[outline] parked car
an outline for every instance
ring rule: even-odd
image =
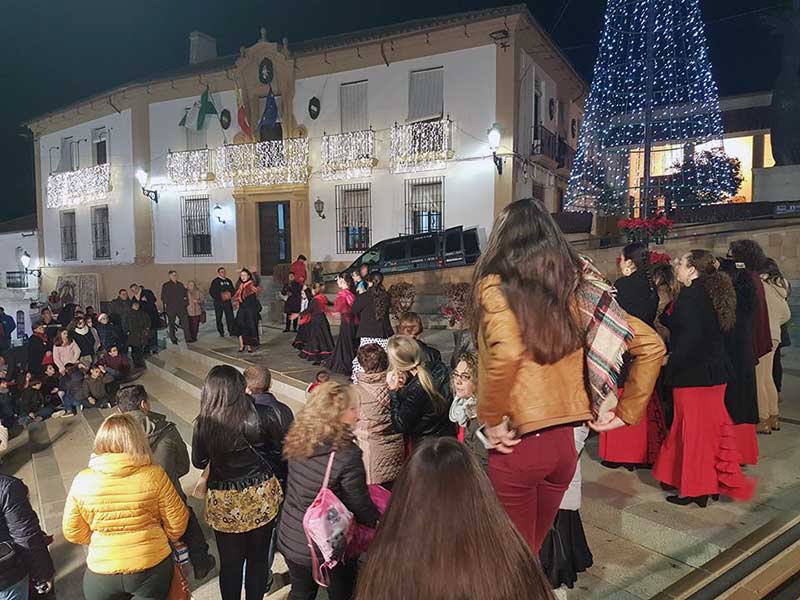
[[[467,228],[457,226],[445,230],[397,237],[379,242],[366,251],[351,264],[349,270],[359,269],[362,264],[368,264],[371,270],[378,270],[385,274],[392,273],[422,271],[469,265],[475,264],[480,255],[480,242],[478,228]],[[334,280],[337,274],[328,274],[323,278],[328,282]]]

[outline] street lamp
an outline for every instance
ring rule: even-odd
[[[31,258],[30,254],[26,251],[23,252],[19,259],[24,269],[25,273],[31,274],[41,279],[42,273],[41,269],[29,269]]]
[[[325,219],[324,210],[325,206],[319,195],[314,203],[314,208],[316,212],[321,219]]]
[[[226,224],[226,221],[222,219],[220,215],[221,215],[223,210],[220,204],[217,203],[213,208],[214,215],[221,224]]]
[[[136,177],[141,187],[143,195],[144,195],[157,204],[159,195],[157,190],[148,189],[146,188],[148,180],[148,173],[142,169],[138,169],[136,172]]]
[[[502,128],[498,123],[494,123],[487,132],[487,137],[490,149],[492,151],[493,159],[498,175],[502,175],[503,163],[502,158],[497,155],[497,151],[499,150],[502,136]]]

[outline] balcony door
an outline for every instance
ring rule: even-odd
[[[258,204],[260,251],[260,273],[264,276],[270,276],[276,264],[292,262],[291,237],[290,202],[285,201],[277,202],[262,202]]]

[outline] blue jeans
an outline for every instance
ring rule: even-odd
[[[80,405],[86,407],[86,402],[75,399],[74,396],[69,393],[65,393],[62,399],[62,408],[67,411],[76,411]]]
[[[20,581],[0,591],[0,600],[28,600],[29,596],[29,578],[26,574]]]
[[[0,420],[5,428],[11,428],[16,422],[17,408],[13,399],[10,394],[0,394]]]
[[[54,409],[51,405],[47,404],[35,412],[36,416],[46,419],[53,415]],[[24,414],[21,418],[23,425],[28,425],[33,420],[28,414]]]
[[[115,379],[120,379],[121,377],[121,373],[115,369],[109,367],[105,367],[105,373],[111,376]]]

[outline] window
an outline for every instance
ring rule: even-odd
[[[337,250],[338,253],[362,252],[370,248],[371,212],[371,188],[369,184],[336,185]]]
[[[438,119],[442,118],[444,114],[444,104],[443,89],[444,85],[443,74],[443,68],[438,68],[411,72],[409,83],[409,105],[408,122],[413,122]]]
[[[60,215],[61,243],[61,252],[63,261],[72,261],[77,260],[76,215],[74,211],[62,211]]]
[[[93,255],[94,259],[111,259],[109,219],[109,211],[108,206],[96,206],[91,209]]]
[[[7,271],[5,275],[6,277],[6,288],[12,288],[23,289],[28,287],[28,275],[26,271]]]
[[[212,256],[210,228],[209,196],[183,196],[181,200],[182,212],[181,216],[183,247],[183,257]]]
[[[396,261],[406,259],[407,243],[406,241],[387,243],[383,251],[383,257],[384,261]]]
[[[60,151],[60,158],[58,166],[58,172],[64,172],[77,170],[79,167],[79,142],[75,141],[72,136],[61,138]]]
[[[108,130],[104,127],[97,128],[92,131],[92,157],[94,165],[100,165],[108,163]]]
[[[422,258],[437,255],[436,242],[434,235],[428,235],[411,240],[411,258]]]
[[[23,339],[26,337],[25,330],[26,329],[25,322],[25,314],[23,310],[18,310],[16,313],[16,335],[18,339]]]
[[[367,81],[359,82],[341,85],[340,90],[341,129],[342,133],[365,130],[369,128],[368,112]]]
[[[186,151],[206,149],[207,145],[207,129],[198,130],[194,130],[185,126],[186,140]]]
[[[277,117],[276,122],[273,126],[266,123],[261,124],[259,128],[259,133],[260,141],[279,141],[283,139],[282,120],[282,98],[279,94],[274,96],[277,108]],[[264,114],[267,99],[267,96],[263,96],[259,98],[259,120]]]
[[[443,218],[444,204],[444,177],[439,177],[426,178],[407,180],[405,194],[406,216],[405,222],[407,234],[417,234],[443,230],[444,226]]]

